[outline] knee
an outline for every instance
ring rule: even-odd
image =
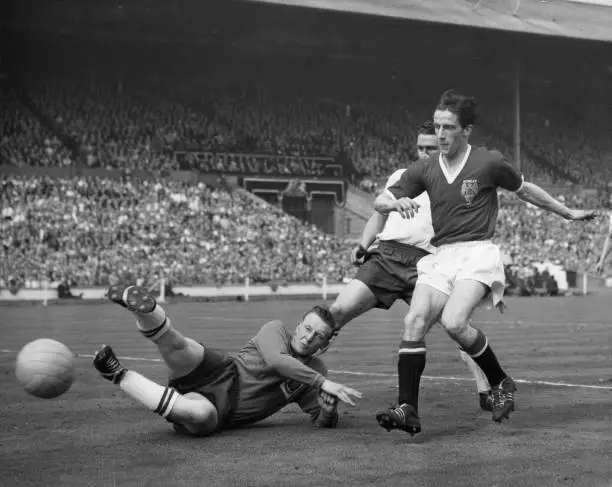
[[[212,433],[216,429],[218,421],[218,413],[214,405],[207,399],[198,393],[192,392],[184,395],[178,400],[169,417],[172,421],[180,423],[191,433],[200,435]]]
[[[459,313],[448,313],[445,311],[442,315],[441,319],[441,323],[447,333],[453,337],[462,335],[470,326],[470,321],[468,315],[463,315]]]
[[[417,333],[424,333],[427,328],[428,324],[428,315],[426,312],[419,310],[413,310],[411,309],[404,319],[405,330]]]
[[[213,420],[217,420],[217,411],[215,407],[208,399],[197,393],[187,393],[184,397],[188,402],[185,409],[186,415],[185,419],[189,422],[198,424],[209,423]]]

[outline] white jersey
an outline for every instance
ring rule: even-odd
[[[392,212],[389,214],[385,225],[381,232],[377,235],[377,239],[381,241],[395,241],[399,243],[415,246],[432,253],[436,250],[429,242],[434,235],[431,212],[430,201],[428,194],[424,192],[413,199],[421,206],[413,218],[404,218],[397,212]],[[399,180],[405,169],[399,169],[392,174],[386,182],[385,189],[387,189]]]

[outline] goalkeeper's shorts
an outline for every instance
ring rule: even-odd
[[[217,430],[222,429],[225,425],[235,406],[237,398],[237,369],[233,358],[226,352],[204,346],[205,351],[203,360],[194,370],[185,376],[170,380],[168,385],[182,394],[196,392],[207,398],[217,408],[218,418]]]

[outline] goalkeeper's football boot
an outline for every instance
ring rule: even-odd
[[[110,286],[105,296],[111,301],[133,312],[145,314],[150,313],[155,309],[157,303],[153,295],[143,288],[135,286],[120,285]]]
[[[111,347],[107,345],[104,345],[96,354],[93,361],[93,365],[97,369],[101,376],[115,384],[119,384],[126,372],[127,371],[119,361]]]
[[[395,407],[380,411],[376,414],[376,418],[380,426],[384,428],[388,431],[395,429],[403,430],[413,436],[421,431],[421,426],[420,419],[415,408],[412,406],[405,403]]]
[[[170,329],[170,322],[163,308],[157,304],[155,297],[147,290],[138,286],[116,285],[110,287],[105,296],[111,301],[127,309],[135,315],[138,328],[143,336],[153,341],[155,341]]]
[[[480,392],[479,395],[479,404],[481,409],[485,411],[492,412],[493,410],[493,395],[491,391],[487,392]]]
[[[515,408],[515,400],[514,395],[517,389],[516,385],[513,379],[507,376],[502,380],[500,384],[493,388],[492,394],[493,398],[492,420],[496,422],[502,422],[503,419],[508,419],[510,414]]]

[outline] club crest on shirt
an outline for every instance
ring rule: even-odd
[[[468,206],[470,206],[477,195],[479,190],[478,183],[478,179],[463,179],[461,189],[461,194],[465,201]]]
[[[307,387],[307,386],[296,381],[290,380],[286,380],[281,384],[281,388],[286,398],[290,402],[297,396],[303,392]]]

